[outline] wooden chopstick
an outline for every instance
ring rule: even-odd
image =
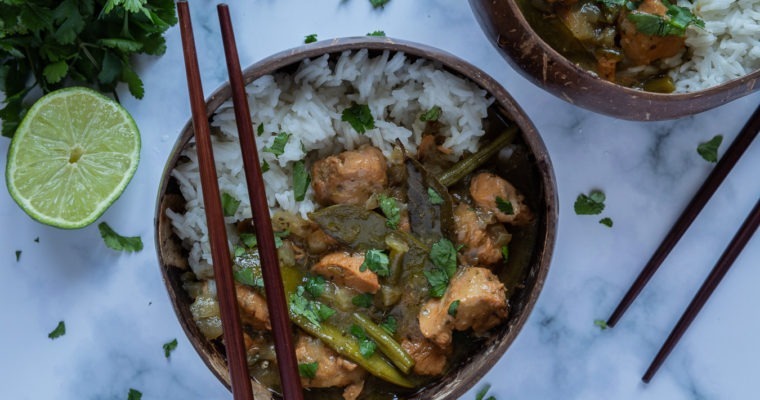
[[[232,90],[232,96],[246,179],[261,263],[264,285],[278,362],[284,399],[300,400],[304,398],[292,341],[292,333],[283,285],[278,263],[278,258],[261,169],[250,114],[247,98],[228,6],[224,4],[218,4],[218,12],[225,52],[225,56]]]
[[[192,114],[193,125],[199,164],[202,189],[211,250],[225,345],[230,372],[232,393],[235,400],[249,400],[253,397],[242,333],[242,327],[238,312],[238,307],[231,266],[231,260],[220,198],[206,109],[195,47],[194,38],[187,1],[179,1],[177,6]]]
[[[616,324],[644,287],[683,235],[725,178],[755,138],[760,130],[760,105],[752,115],[741,131],[682,213],[663,241],[654,253],[607,321],[607,326],[612,327]]]
[[[732,265],[760,224],[760,199],[733,238],[685,311],[641,379],[646,383],[650,381],[704,305],[710,296]]]

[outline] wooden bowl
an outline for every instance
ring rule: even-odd
[[[628,120],[660,120],[673,119],[712,109],[760,89],[760,70],[713,87],[695,92],[679,94],[665,94],[645,92],[609,82],[570,61],[551,47],[532,29],[515,0],[468,0],[477,19],[491,42],[517,71],[537,85],[568,102],[593,111]]]
[[[455,74],[468,78],[490,93],[495,99],[493,107],[501,107],[521,130],[520,140],[528,150],[527,162],[531,164],[533,178],[538,189],[533,197],[537,216],[536,243],[529,260],[523,288],[515,290],[510,298],[511,313],[508,319],[478,353],[470,355],[468,360],[437,381],[410,397],[414,399],[455,399],[474,385],[497,361],[511,344],[526,321],[538,297],[547,274],[555,240],[558,204],[555,179],[547,151],[535,127],[505,89],[481,70],[454,56],[426,46],[385,38],[345,38],[311,44],[276,54],[243,70],[245,81],[249,83],[259,77],[279,71],[291,71],[303,60],[328,53],[335,55],[347,50],[369,49],[371,56],[386,50],[405,53],[411,59],[423,58],[437,61],[441,67]],[[184,202],[176,181],[169,174],[181,159],[180,154],[193,136],[192,123],[188,122],[182,131],[165,166],[158,195],[155,218],[156,230],[156,244],[160,268],[173,306],[180,323],[193,346],[213,373],[229,388],[230,382],[222,344],[205,339],[194,322],[189,307],[192,300],[182,287],[181,276],[189,271],[186,251],[173,231],[165,210],[184,211]],[[211,95],[206,102],[209,118],[221,104],[230,98],[231,90],[228,82]]]

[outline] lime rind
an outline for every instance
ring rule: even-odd
[[[39,222],[60,228],[75,229],[89,225],[99,218],[122,193],[132,178],[138,166],[141,146],[139,130],[131,115],[115,101],[91,89],[77,87],[62,89],[45,95],[32,106],[17,129],[9,147],[6,171],[6,182],[10,195],[26,213]]]

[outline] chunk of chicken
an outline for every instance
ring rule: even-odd
[[[466,204],[461,203],[454,210],[454,218],[456,226],[457,242],[463,246],[461,261],[466,264],[471,265],[492,265],[503,259],[501,247],[509,243],[511,237],[504,227],[499,224],[489,226],[478,214],[477,212]]]
[[[416,340],[405,338],[401,340],[401,345],[414,361],[413,372],[419,375],[425,375],[434,376],[442,374],[446,366],[448,351],[442,349],[423,337],[421,337]]]
[[[315,197],[318,202],[323,205],[339,204],[364,205],[372,194],[383,190],[388,184],[386,159],[378,148],[371,146],[365,146],[353,151],[347,151],[317,161],[311,166],[312,185],[315,192]]]
[[[471,196],[475,202],[480,208],[493,214],[498,221],[504,223],[509,223],[513,225],[524,225],[533,221],[533,214],[525,203],[524,197],[517,189],[504,179],[492,173],[482,172],[472,178],[469,190]],[[502,208],[512,208],[506,212]]]
[[[235,284],[237,300],[240,310],[240,316],[242,321],[251,325],[254,329],[263,330],[271,330],[271,325],[266,300],[263,296],[248,286],[237,283]]]
[[[477,333],[482,333],[498,325],[507,315],[507,303],[505,287],[489,269],[477,267],[468,267],[459,271],[452,279],[445,295],[440,299],[431,299],[421,308],[418,318],[422,334],[440,347],[445,347],[451,344],[453,330],[463,331],[470,329]],[[447,312],[454,301],[459,301],[454,317]]]
[[[364,254],[359,253],[353,254],[345,252],[334,252],[326,255],[317,263],[312,267],[311,271],[330,279],[342,286],[347,286],[363,293],[376,293],[380,288],[377,275],[368,269],[360,272],[360,268],[363,263],[365,258]]]
[[[630,61],[636,65],[647,65],[659,59],[671,57],[677,54],[685,48],[685,38],[678,36],[665,36],[649,35],[639,32],[634,22],[628,19],[628,13],[623,12],[620,15],[618,22],[620,34],[620,44],[625,54]],[[645,13],[663,16],[667,13],[667,9],[660,0],[644,0],[635,13]]]
[[[366,374],[365,370],[354,363],[345,359],[323,344],[320,340],[304,334],[299,334],[295,346],[296,357],[299,364],[314,363],[318,364],[314,378],[301,377],[302,385],[308,388],[347,387],[344,396],[347,400],[353,400],[361,391]]]

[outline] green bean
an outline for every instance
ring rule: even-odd
[[[377,377],[402,387],[413,388],[415,385],[404,376],[385,359],[376,353],[367,358],[361,355],[358,343],[353,337],[347,336],[343,331],[332,325],[324,322],[319,325],[315,325],[303,317],[290,313],[290,320],[308,333],[317,338],[341,355],[345,357],[366,369],[368,372]]]
[[[493,156],[502,148],[513,140],[517,132],[517,126],[511,126],[491,142],[486,145],[480,150],[472,155],[460,161],[442,174],[438,179],[440,183],[447,187],[452,185],[475,170]]]
[[[353,313],[352,317],[355,322],[364,329],[368,336],[374,340],[377,344],[379,349],[401,370],[408,374],[415,362],[411,357],[395,339],[384,329],[376,324],[367,317],[358,313]]]

